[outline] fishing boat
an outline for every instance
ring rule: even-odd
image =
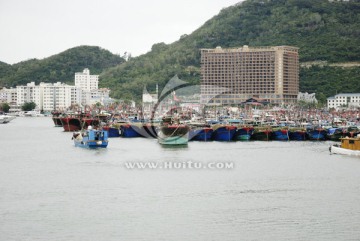
[[[269,141],[271,138],[272,128],[269,126],[265,127],[256,127],[254,132],[252,136],[252,139],[257,140],[265,141]]]
[[[109,126],[103,126],[102,129],[108,132],[108,136],[109,138],[116,137],[120,137],[120,131],[119,126],[111,125],[107,125]]]
[[[324,128],[320,127],[315,127],[311,128],[307,130],[308,138],[311,140],[326,140],[326,136],[327,132]]]
[[[142,135],[141,136],[140,126],[136,124],[132,123],[124,123],[126,124],[121,124],[120,127],[121,136],[126,138],[141,137]]]
[[[221,124],[219,125],[215,125],[213,126],[213,130],[214,130],[212,138],[217,141],[231,141],[233,138],[236,132],[237,127],[232,125],[225,125]]]
[[[357,137],[353,137],[351,138],[347,137],[343,138],[340,138],[341,142],[341,144],[335,144],[331,146],[330,147],[329,149],[330,153],[335,154],[340,154],[349,155],[360,156],[360,135],[357,135]]]
[[[165,145],[184,145],[188,144],[189,134],[189,130],[190,130],[189,126],[184,124],[180,124],[178,121],[171,117],[164,117],[162,123],[159,128],[158,135],[157,133],[158,141],[159,143]]]
[[[213,130],[214,129],[209,126],[211,125],[200,123],[192,123],[191,125],[190,123],[189,140],[205,141],[209,141],[212,140]]]
[[[90,125],[87,130],[73,133],[73,137],[72,138],[74,141],[75,146],[79,147],[90,148],[106,148],[108,144],[108,132],[104,130],[99,130],[93,129]]]
[[[60,118],[64,131],[68,132],[73,131],[78,131],[82,129],[82,125],[80,117],[76,116],[66,116],[68,117],[64,117]]]
[[[279,140],[283,141],[286,140],[290,140],[289,131],[287,128],[274,128],[272,131],[271,135],[271,139],[274,140]]]
[[[254,127],[250,126],[240,126],[242,127],[238,127],[236,132],[235,135],[234,139],[237,140],[250,140],[252,135],[253,135],[254,131]]]
[[[335,141],[339,141],[341,139],[339,138],[345,137],[346,132],[347,131],[342,128],[337,127],[331,128],[327,129],[326,139],[327,138],[329,140]]]
[[[290,140],[302,141],[306,140],[306,129],[299,127],[300,128],[295,127],[291,127],[289,130],[289,136]]]
[[[62,127],[63,124],[62,123],[60,118],[61,118],[62,113],[60,112],[52,112],[52,119],[54,123],[55,127]]]

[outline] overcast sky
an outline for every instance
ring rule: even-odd
[[[233,5],[241,0],[125,0],[18,0],[0,0],[0,61],[12,64],[32,58],[42,59],[80,45],[86,45],[99,46],[110,51],[115,54],[131,53],[133,57],[143,54],[149,51],[154,43],[164,42],[168,44],[178,40],[182,34],[190,34],[211,18],[219,13],[221,9]]]

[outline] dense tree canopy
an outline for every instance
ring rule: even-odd
[[[25,102],[21,107],[22,110],[25,111],[31,111],[35,109],[36,105],[34,102]]]
[[[222,10],[218,15],[209,20],[201,27],[189,35],[184,35],[177,41],[169,45],[162,43],[154,44],[150,52],[103,72],[100,77],[103,86],[109,86],[113,91],[114,97],[129,98],[140,95],[143,87],[146,83],[149,90],[154,90],[156,82],[163,86],[176,73],[180,78],[193,84],[200,83],[200,48],[213,48],[217,46],[228,47],[237,47],[245,45],[254,46],[271,46],[288,45],[300,47],[300,62],[323,60],[330,63],[337,62],[360,61],[360,1],[353,1],[303,0],[248,0],[241,3]],[[347,71],[340,68],[327,67],[320,70],[316,68],[301,69],[300,90],[311,92],[322,92],[327,96],[332,95],[334,87],[328,88],[337,75],[337,92],[343,92],[352,90],[345,86],[353,85],[359,70],[358,66]],[[344,80],[351,80],[351,84],[341,85]]]
[[[77,72],[82,72],[84,68],[89,68],[92,74],[100,74],[105,69],[123,63],[125,60],[118,55],[115,55],[108,51],[98,47],[88,46],[80,46],[65,51],[61,53],[41,60],[33,59],[25,61],[12,65],[10,65],[0,62],[0,86],[5,86],[9,87],[28,83],[33,81],[37,84],[41,82],[62,82],[73,83],[74,79],[74,74]]]

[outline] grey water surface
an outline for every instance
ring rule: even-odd
[[[0,240],[54,240],[58,241],[99,240],[167,240],[222,240],[360,240],[360,158],[329,154],[328,146],[333,142],[234,142],[230,143],[210,142],[189,142],[188,146],[183,148],[163,147],[154,139],[137,138],[129,139],[120,138],[110,139],[108,149],[90,150],[74,147],[70,133],[63,132],[61,128],[54,127],[51,118],[38,117],[34,118],[18,118],[7,124],[0,124]],[[233,168],[129,168],[129,164],[148,163],[199,163],[205,165],[212,163],[233,163]]]

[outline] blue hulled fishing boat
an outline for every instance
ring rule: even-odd
[[[115,126],[111,125],[112,126],[105,126],[104,125],[103,130],[108,131],[108,136],[109,138],[116,137],[120,137],[120,131],[121,133],[119,126]]]
[[[301,128],[297,129],[296,128],[292,128],[289,130],[289,134],[290,140],[293,140],[302,141],[306,140],[306,130]]]
[[[104,130],[98,130],[92,129],[90,125],[89,127],[86,131],[78,132],[73,133],[73,138],[75,146],[87,148],[106,148],[108,144],[108,132]]]
[[[189,140],[206,141],[208,141],[212,140],[213,130],[212,128],[208,126],[200,127],[196,127],[192,126],[189,133]]]
[[[231,141],[233,138],[236,132],[237,127],[236,126],[228,125],[215,125],[214,127],[213,125],[213,130],[214,130],[212,138],[217,141]]]
[[[133,124],[127,123],[128,124],[123,124],[120,126],[121,136],[124,137],[128,138],[137,137],[141,137],[141,132],[139,128],[139,126]]]
[[[315,127],[307,130],[308,138],[311,140],[326,140],[327,131],[323,128],[319,127]]]
[[[271,134],[271,139],[274,140],[282,140],[282,141],[286,140],[290,140],[289,133],[288,129],[282,128],[281,129],[277,128],[278,129],[273,129],[272,133]]]

